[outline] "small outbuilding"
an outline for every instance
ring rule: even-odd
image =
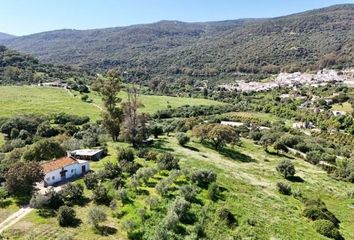
[[[68,151],[68,155],[74,157],[75,159],[88,160],[93,161],[97,161],[104,157],[104,150],[100,149],[79,149],[81,150],[76,150],[69,152]]]
[[[51,186],[58,183],[63,182],[78,177],[82,176],[90,170],[89,166],[89,162],[84,160],[76,159],[75,158],[66,156],[53,161],[48,162],[41,165],[44,173],[45,174],[44,179],[44,186]]]

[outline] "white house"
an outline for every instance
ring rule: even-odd
[[[81,149],[79,150],[75,150],[68,153],[68,155],[74,157],[75,159],[88,160],[98,161],[99,160],[103,157],[104,153],[105,152],[101,149]]]
[[[72,157],[64,157],[53,161],[42,164],[43,171],[45,175],[44,178],[44,186],[50,186],[62,181],[67,181],[65,180],[80,176],[89,171],[89,163],[88,161],[76,159]]]

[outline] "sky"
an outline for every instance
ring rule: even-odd
[[[59,29],[88,29],[112,27],[154,22],[162,20],[176,20],[190,22],[224,20],[244,18],[253,18],[274,17],[337,4],[350,3],[354,3],[354,0],[251,0],[0,0],[0,32],[12,34],[20,36],[34,33]]]

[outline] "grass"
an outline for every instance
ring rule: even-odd
[[[174,108],[179,107],[185,105],[209,105],[224,104],[222,103],[211,100],[199,98],[174,97],[168,96],[143,95],[140,95],[139,97],[144,106],[140,111],[147,113],[153,113],[159,110],[167,109],[169,107]],[[94,102],[101,106],[102,106],[101,98],[96,91],[88,94],[90,98],[94,100]],[[128,96],[126,92],[119,92],[119,96],[122,100],[122,102],[126,101]]]
[[[205,222],[206,231],[210,239],[225,239],[229,236],[238,236],[242,239],[290,239],[303,239],[326,240],[312,228],[312,222],[302,216],[303,204],[292,196],[286,196],[279,194],[275,186],[278,181],[291,183],[292,189],[300,189],[303,195],[309,197],[320,197],[326,204],[329,210],[335,214],[341,222],[341,232],[346,239],[354,239],[352,228],[354,224],[354,199],[347,199],[347,192],[353,188],[352,184],[332,179],[326,172],[300,159],[290,156],[280,156],[266,153],[263,148],[244,138],[239,146],[231,147],[220,153],[207,146],[195,141],[190,142],[186,147],[180,146],[175,138],[163,136],[158,139],[159,144],[155,144],[155,150],[161,152],[168,151],[178,156],[181,160],[182,169],[189,171],[200,169],[213,169],[218,175],[217,184],[225,189],[220,200],[212,205],[208,204],[206,189],[202,191],[198,198],[208,210],[208,216]],[[82,221],[78,228],[59,228],[55,217],[45,218],[40,217],[35,211],[31,213],[10,229],[11,239],[23,239],[31,233],[38,239],[55,239],[67,232],[71,234],[77,239],[127,239],[123,224],[126,220],[133,219],[139,223],[138,211],[145,206],[146,195],[139,195],[134,197],[134,201],[118,208],[124,214],[120,217],[114,218],[107,207],[102,207],[108,214],[108,220],[103,224],[118,230],[108,236],[102,236],[94,233],[87,221],[87,212],[92,203],[85,206],[75,206],[76,214]],[[296,176],[301,177],[305,182],[291,182],[284,179],[276,172],[275,167],[283,158],[289,158],[294,162],[296,169]],[[219,207],[227,207],[235,214],[240,226],[229,229],[212,213]],[[102,168],[105,162],[116,160],[116,147],[128,145],[124,143],[109,143],[109,156],[98,162],[92,162],[91,168],[96,171]],[[153,187],[144,187],[149,196],[158,196]],[[199,205],[194,205],[191,211],[195,211]],[[163,217],[164,212],[158,212],[159,216]],[[186,229],[190,230],[192,226],[186,225]],[[86,191],[86,195],[90,196],[90,191]],[[253,222],[252,226],[249,222]]]
[[[0,147],[2,147],[5,142],[4,135],[0,133]]]
[[[347,113],[352,113],[353,111],[352,105],[348,102],[347,102],[340,104],[336,104],[332,105],[332,110],[337,111],[343,111]]]
[[[90,98],[94,100],[93,104],[87,103],[81,101],[81,95],[76,92],[69,92],[63,89],[56,88],[29,86],[2,86],[0,89],[0,117],[7,117],[22,114],[49,114],[61,112],[83,116],[88,116],[94,121],[100,118],[100,111],[99,106],[103,107],[99,96],[96,92],[89,93]],[[156,112],[157,110],[166,109],[169,104],[172,107],[176,107],[188,104],[191,105],[203,105],[222,104],[212,100],[192,98],[185,98],[161,96],[155,96],[141,95],[140,100],[146,107],[141,109],[143,112],[150,113]],[[120,96],[124,101],[127,97],[127,93],[120,93]]]

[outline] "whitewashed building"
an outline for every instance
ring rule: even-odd
[[[68,151],[68,155],[74,157],[75,159],[88,160],[97,161],[104,157],[104,150],[100,149],[79,149],[81,150],[76,150],[69,152]]]
[[[44,186],[51,186],[57,183],[66,181],[72,178],[78,177],[86,173],[90,170],[88,161],[76,159],[72,157],[67,156],[59,159],[42,164],[43,171],[45,175],[44,178]]]

